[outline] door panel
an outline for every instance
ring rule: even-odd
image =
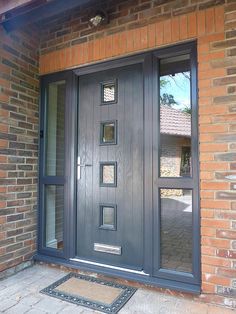
[[[78,168],[79,172],[78,177],[77,237],[77,257],[98,262],[137,269],[143,269],[143,118],[143,78],[142,65],[138,64],[112,70],[81,76],[79,80],[79,102],[78,155],[82,166]],[[116,129],[113,137],[112,133],[108,136],[111,142],[103,143],[104,125],[111,123]],[[109,253],[100,251],[108,250]],[[109,246],[104,249],[104,245]]]

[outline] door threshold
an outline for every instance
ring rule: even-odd
[[[89,263],[84,260],[81,260],[77,258],[64,259],[60,257],[51,256],[39,254],[36,254],[33,259],[37,261],[70,268],[69,269],[70,272],[72,268],[82,271],[96,273],[106,276],[119,278],[130,281],[134,282],[138,282],[145,285],[162,288],[170,289],[189,293],[200,294],[200,283],[196,284],[192,284],[154,277],[145,273],[143,275],[142,271],[140,275],[139,271],[127,269],[131,271],[129,271],[125,268],[114,267],[110,265],[103,264],[99,265],[95,265],[93,262],[89,261]]]
[[[151,276],[143,271],[139,271],[127,268],[120,267],[106,264],[95,262],[94,262],[87,260],[76,258],[70,258],[70,261],[82,263],[96,266],[105,267],[111,269],[123,271],[127,272],[142,275],[149,276]]]

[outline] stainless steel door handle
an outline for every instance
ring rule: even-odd
[[[92,164],[83,164],[85,165],[81,164],[78,164],[79,167],[92,167]]]
[[[77,178],[78,180],[81,179],[81,167],[85,167],[83,168],[88,167],[92,167],[92,164],[81,164],[80,161],[80,157],[78,157],[77,170]]]

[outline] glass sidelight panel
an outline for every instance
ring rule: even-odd
[[[165,58],[160,61],[160,147],[160,177],[188,177],[192,175],[191,164],[191,118],[192,114],[191,105],[191,96],[190,55],[183,55],[169,58]]]
[[[161,268],[162,268],[185,272],[192,272],[192,201],[192,190],[182,189],[160,189],[161,207]]]
[[[68,165],[74,164],[75,148],[73,139],[75,135],[70,131],[75,130],[75,120],[70,111],[75,109],[76,101],[71,105],[69,111],[67,106],[70,99],[74,99],[75,95],[71,94],[70,89],[73,79],[72,73],[66,72],[46,76],[41,78],[41,103],[40,140],[40,150],[39,197],[40,217],[39,252],[42,254],[47,254],[60,257],[65,256],[65,239],[69,231],[65,235],[64,230],[68,229],[65,225],[64,216],[67,209],[64,205],[66,205],[70,208],[72,201],[70,202],[68,194],[68,183],[73,176],[64,165]]]
[[[64,152],[65,144],[64,140],[65,130],[65,89],[66,85],[64,80],[59,82],[53,82],[48,85],[48,92],[46,108],[46,129],[45,140],[46,138],[45,147],[45,176],[64,176]]]
[[[64,186],[60,185],[45,185],[44,191],[45,195],[45,247],[52,248],[62,250],[63,248],[63,239],[64,207]]]
[[[199,252],[199,241],[198,218],[199,205],[198,192],[198,149],[197,90],[196,67],[196,54],[195,47],[189,47],[181,53],[179,49],[167,50],[166,56],[156,60],[158,94],[158,109],[154,108],[154,112],[157,119],[155,127],[157,138],[158,148],[154,155],[154,183],[156,190],[154,203],[156,222],[153,227],[157,230],[157,240],[154,246],[154,254],[155,276],[191,283],[199,283],[199,267],[200,263]]]

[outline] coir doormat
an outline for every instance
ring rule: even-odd
[[[40,291],[41,293],[66,301],[82,306],[83,306],[106,313],[117,313],[125,304],[131,297],[137,289],[129,286],[118,284],[114,282],[98,279],[94,277],[77,274],[73,273],[69,273],[69,274],[47,287]]]

